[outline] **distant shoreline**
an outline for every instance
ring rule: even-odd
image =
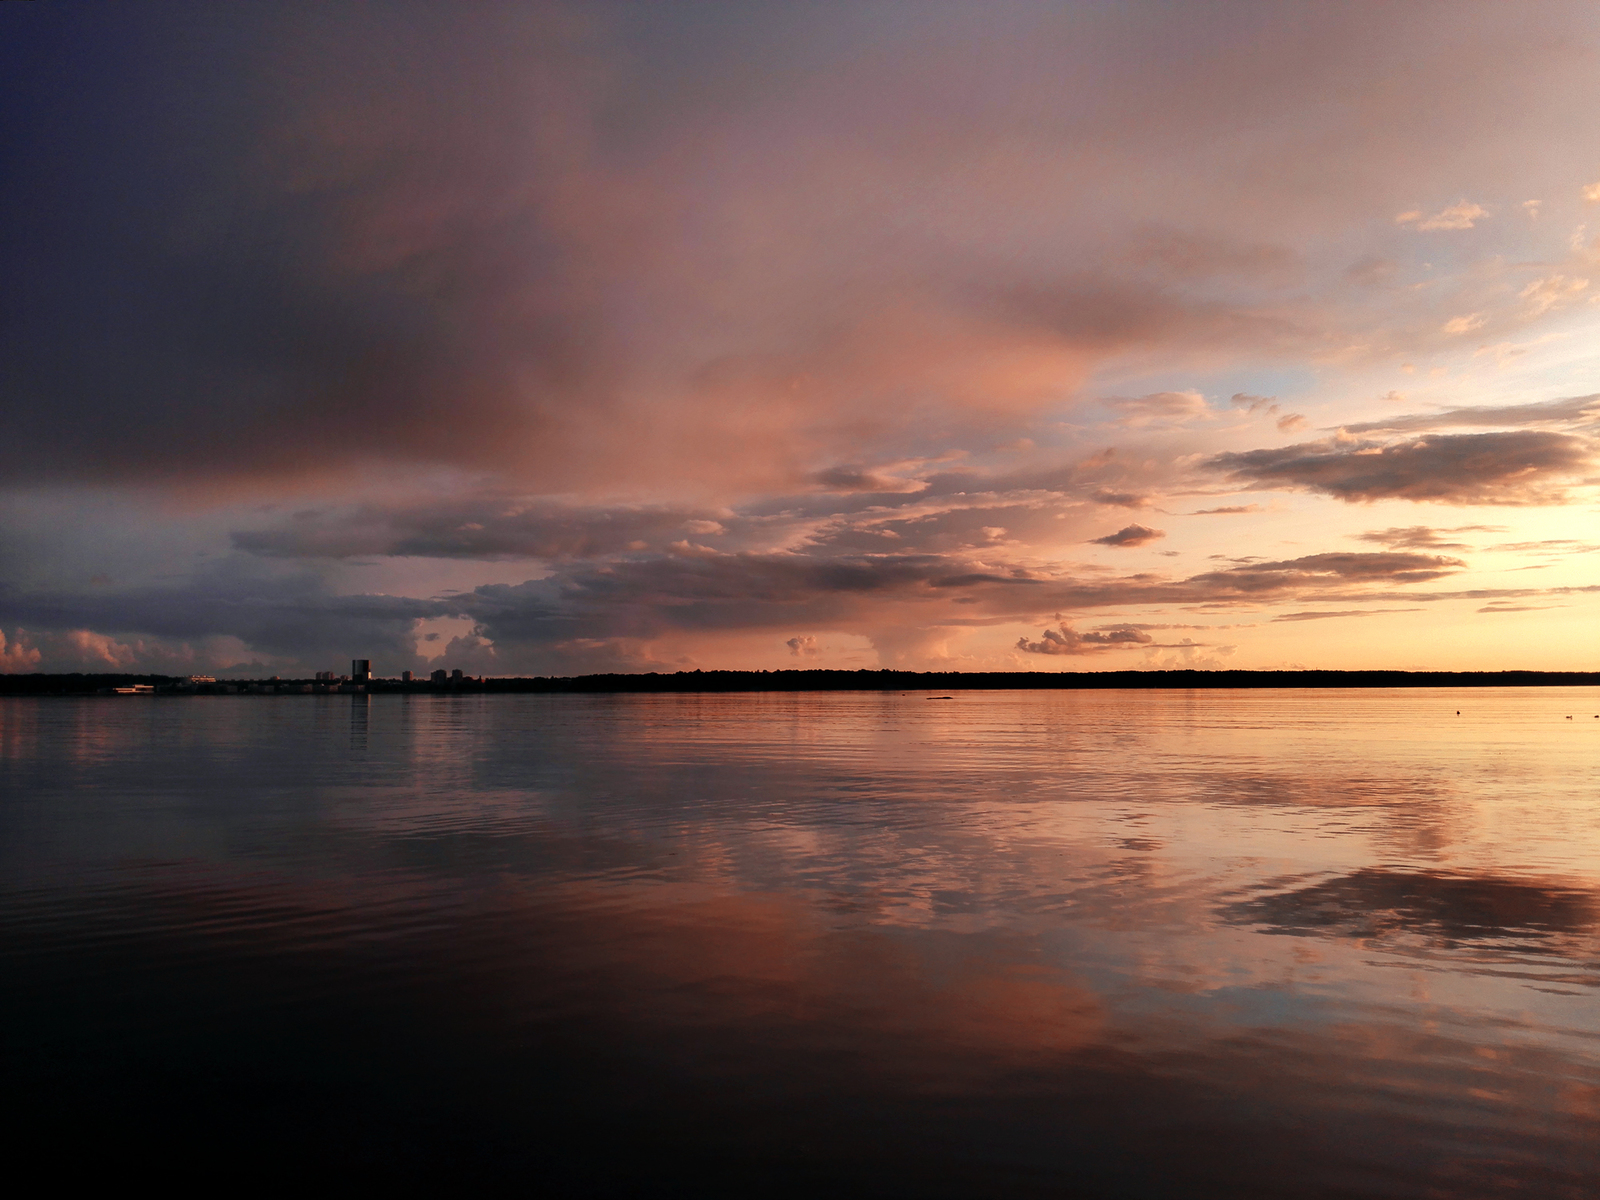
[[[1177,670],[1073,672],[914,672],[886,670],[693,671],[670,674],[600,674],[569,677],[483,678],[441,683],[376,679],[366,684],[289,679],[239,679],[193,684],[183,677],[123,674],[41,674],[0,676],[0,696],[116,695],[115,689],[140,689],[141,694],[159,696],[234,694],[470,694],[731,693],[828,691],[1379,688],[1600,686],[1600,672],[1499,671],[1495,672]]]

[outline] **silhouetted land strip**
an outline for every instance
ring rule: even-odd
[[[925,691],[1056,689],[1170,689],[1491,687],[1600,686],[1600,672],[1501,671],[1497,672],[1173,670],[1072,672],[933,672],[815,669],[770,671],[699,671],[668,674],[605,674],[570,677],[490,678],[441,683],[375,680],[363,690],[374,693],[710,693],[794,691]],[[156,694],[212,694],[225,691],[299,692],[341,690],[302,680],[226,680],[196,688],[175,676],[116,674],[33,674],[0,676],[0,695],[93,694],[138,684],[154,686]]]

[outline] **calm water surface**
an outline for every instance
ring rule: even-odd
[[[842,1195],[928,1197],[1594,1197],[1600,1178],[1600,697],[1583,688],[1371,691],[708,695],[106,698],[0,702],[1,1012],[12,1128],[52,1151],[57,1176],[200,1181],[222,1188],[366,1181],[550,1195]]]

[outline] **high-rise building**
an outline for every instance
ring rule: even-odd
[[[447,672],[441,668],[433,671],[430,677],[431,682],[435,684],[443,684],[447,682]]]
[[[451,672],[451,681],[454,683],[460,683],[463,679],[463,673],[461,669],[457,668]]]
[[[362,684],[369,683],[372,677],[370,660],[360,659],[353,659],[351,677],[353,683]]]
[[[413,681],[413,672],[409,670],[402,671],[401,681],[408,683]]]

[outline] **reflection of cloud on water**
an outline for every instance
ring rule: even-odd
[[[1410,808],[1446,798],[1450,789],[1443,781],[1425,777],[1382,775],[1335,777],[1283,773],[1279,774],[1245,774],[1229,777],[1205,776],[1195,782],[1196,793],[1208,802],[1242,805],[1316,806],[1321,807],[1370,807],[1403,806]]]
[[[1526,955],[1588,958],[1594,950],[1593,934],[1600,925],[1600,898],[1593,889],[1543,881],[1436,871],[1366,868],[1285,891],[1262,894],[1224,906],[1220,912],[1229,923],[1259,926],[1266,933],[1360,939],[1398,947],[1408,945],[1434,950],[1501,951],[1496,960],[1518,960]],[[1600,987],[1600,975],[1580,981]]]
[[[1225,1037],[1200,1008],[1163,1006],[1180,1037],[1160,1053],[1141,1053],[1113,999],[1042,963],[1035,940],[1018,935],[969,936],[838,926],[800,894],[725,892],[693,884],[532,886],[505,875],[470,893],[401,871],[312,882],[274,877],[220,878],[174,865],[140,886],[49,893],[47,906],[79,929],[82,941],[66,944],[41,922],[10,925],[42,1014],[81,988],[85,944],[117,948],[92,959],[108,993],[127,1000],[87,1049],[131,1036],[167,1064],[153,1087],[143,1059],[89,1053],[96,1081],[141,1099],[132,1135],[194,1123],[230,1154],[259,1154],[257,1126],[214,1104],[213,1075],[252,1099],[277,1086],[283,1106],[339,1133],[328,1155],[391,1169],[563,1169],[619,1186],[580,1194],[649,1194],[660,1174],[711,1182],[732,1162],[767,1180],[799,1168],[841,1185],[870,1173],[890,1195],[1331,1195],[1353,1171],[1372,1176],[1386,1195],[1577,1195],[1595,1156],[1585,1135],[1600,1088],[1590,1063],[1551,1047],[1469,1039],[1474,1030],[1396,1025],[1396,1011],[1341,1005],[1338,1023],[1257,1020]],[[56,1070],[53,1045],[85,1034],[71,1017],[43,1027],[33,1072]],[[124,1111],[88,1100],[89,1131],[127,1139]],[[340,1084],[318,1092],[300,1083],[311,1062],[331,1063]],[[297,1169],[321,1146],[292,1143],[279,1149]],[[1475,1187],[1488,1169],[1505,1171],[1516,1187]]]

